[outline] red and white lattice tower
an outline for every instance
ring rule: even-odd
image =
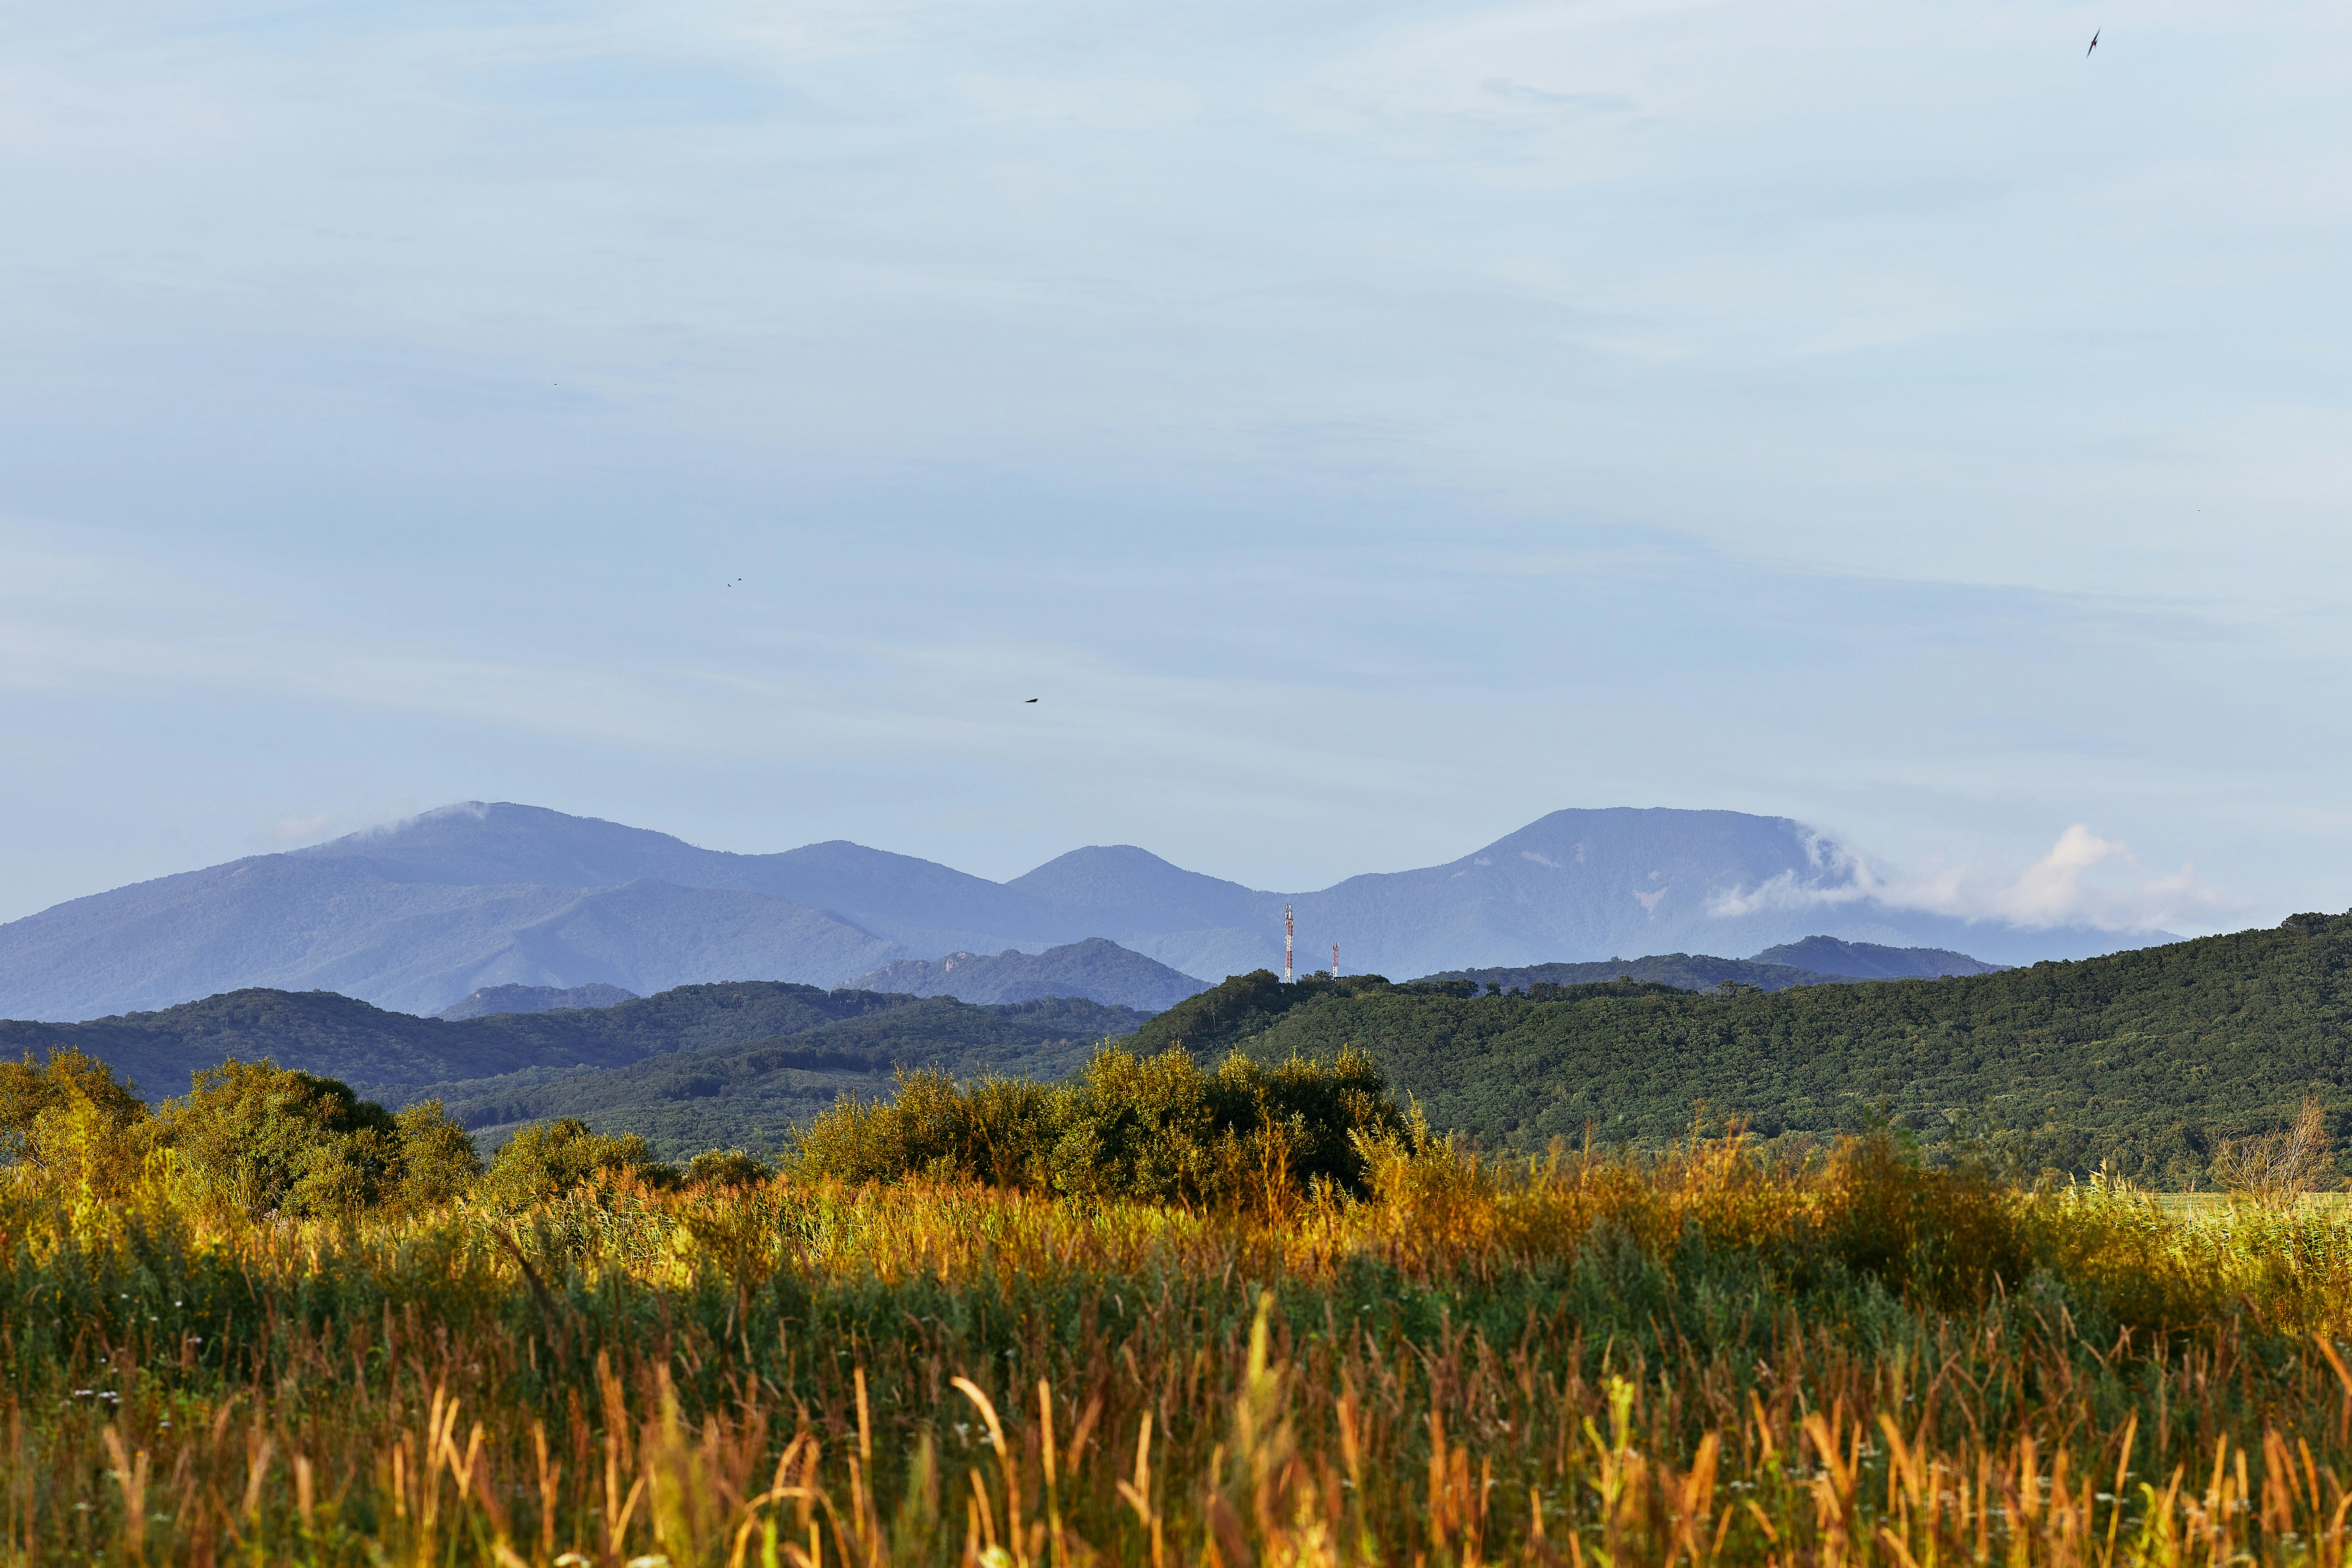
[[[1293,956],[1294,927],[1292,907],[1286,904],[1286,930],[1284,983],[1287,984],[1294,982]]]
[[[1339,976],[1339,944],[1335,942],[1332,945],[1331,977],[1336,981]]]

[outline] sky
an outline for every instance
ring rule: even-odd
[[[1138,843],[1184,866],[1277,890],[1450,859],[1560,806],[1714,806],[1800,818],[1853,847],[1890,895],[1964,912],[2202,932],[2350,904],[2352,415],[2343,258],[2352,252],[2352,11],[2338,5],[2105,4],[1129,4],[1120,0],[26,2],[0,21],[0,920],[125,882],[303,843],[462,799],[524,801],[751,852],[843,837],[1006,878],[1082,843]]]

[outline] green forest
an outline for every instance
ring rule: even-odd
[[[1495,990],[1463,981],[1392,984],[1378,977],[1308,979],[1286,988],[1268,973],[1237,977],[1152,1019],[1129,1043],[1141,1052],[1178,1043],[1195,1052],[1330,1058],[1349,1047],[1368,1052],[1439,1128],[1460,1131],[1496,1149],[1534,1151],[1558,1141],[1653,1144],[1737,1119],[1765,1138],[1802,1142],[1887,1124],[1937,1154],[1976,1151],[2017,1172],[2112,1170],[2152,1184],[2182,1189],[2205,1181],[2222,1141],[2274,1132],[2314,1093],[2341,1150],[2352,1121],[2352,917],[2300,916],[2282,926],[1979,976],[1699,994],[1639,982]]]
[[[1233,978],[1157,1016],[1071,999],[988,1005],[772,983],[693,985],[612,1007],[444,1022],[384,1012],[332,994],[243,991],[157,1013],[79,1025],[0,1024],[0,1050],[12,1056],[72,1045],[106,1062],[150,1100],[178,1091],[193,1072],[235,1056],[332,1077],[388,1105],[438,1100],[489,1149],[529,1123],[574,1117],[603,1134],[643,1136],[660,1159],[730,1146],[775,1152],[843,1093],[887,1094],[898,1070],[1066,1080],[1112,1037],[1145,1056],[1179,1045],[1207,1064],[1236,1050],[1263,1062],[1365,1053],[1436,1127],[1497,1152],[1540,1152],[1555,1141],[1646,1147],[1734,1121],[1792,1148],[1883,1125],[1916,1142],[1931,1160],[1979,1153],[2012,1173],[2114,1172],[2172,1190],[2208,1184],[2223,1142],[2270,1134],[2315,1096],[2340,1151],[2352,1138],[2352,918],[2310,915],[2281,926],[1983,975],[1760,988],[1734,980],[1701,991],[1642,977],[1582,984],[1307,975],[1289,986],[1266,971]]]

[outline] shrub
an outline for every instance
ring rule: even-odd
[[[591,1181],[628,1174],[657,1186],[676,1185],[677,1172],[656,1160],[642,1135],[611,1136],[595,1133],[583,1121],[570,1118],[524,1128],[497,1152],[480,1184],[481,1194],[495,1205],[525,1209]]]
[[[482,1173],[484,1167],[471,1138],[461,1124],[446,1113],[441,1100],[432,1100],[406,1107],[394,1119],[402,1148],[402,1172],[398,1195],[399,1205],[411,1212],[421,1212],[447,1204],[469,1189]]]
[[[2307,1092],[2296,1117],[2285,1131],[2263,1138],[2222,1141],[2212,1162],[2212,1176],[2224,1190],[2271,1206],[2288,1205],[2330,1182],[2329,1141],[2324,1110],[2316,1096]]]
[[[0,1163],[29,1165],[53,1179],[105,1195],[118,1190],[140,1168],[149,1110],[104,1064],[72,1047],[53,1051],[37,1067],[29,1054],[19,1063],[0,1062]]]
[[[742,1150],[707,1151],[692,1156],[684,1177],[688,1184],[709,1189],[753,1186],[772,1179],[775,1173],[767,1165]]]
[[[255,1216],[275,1211],[302,1216],[341,1215],[378,1203],[399,1184],[402,1165],[399,1130],[393,1115],[382,1106],[361,1100],[346,1083],[262,1062],[231,1060],[194,1073],[190,1094],[164,1104],[156,1127],[156,1141],[179,1152],[196,1185],[209,1198]]]
[[[394,1206],[417,1211],[444,1205],[462,1193],[481,1169],[465,1131],[433,1100],[394,1115],[381,1105],[360,1100],[348,1084],[263,1062],[231,1061],[195,1073],[189,1095],[165,1104],[152,1128],[152,1142],[175,1150],[189,1178],[205,1198],[255,1216],[274,1212],[302,1217],[348,1215],[371,1208]]]
[[[869,1103],[846,1095],[803,1133],[795,1151],[803,1173],[856,1182],[887,1182],[915,1175],[1087,1197],[1194,1204],[1278,1200],[1324,1183],[1360,1192],[1365,1181],[1365,1145],[1401,1137],[1406,1126],[1375,1064],[1364,1054],[1346,1050],[1333,1065],[1294,1059],[1271,1067],[1236,1054],[1208,1074],[1179,1047],[1148,1058],[1110,1047],[1096,1054],[1078,1081],[1057,1087],[995,1078],[961,1086],[938,1071],[902,1075],[895,1100]]]

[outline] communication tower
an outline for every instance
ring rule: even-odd
[[[1335,942],[1332,945],[1331,977],[1336,981],[1339,976],[1339,944]]]
[[[1287,984],[1294,982],[1293,956],[1294,929],[1292,907],[1286,903],[1285,915],[1286,928],[1284,983]]]

